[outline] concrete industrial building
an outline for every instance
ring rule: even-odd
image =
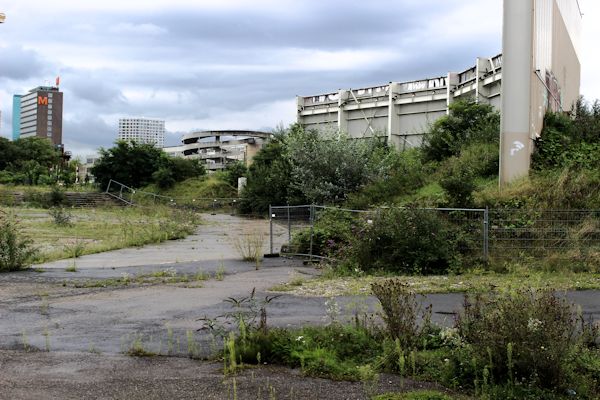
[[[172,156],[176,156],[203,160],[207,170],[212,171],[225,169],[228,164],[235,162],[241,162],[248,166],[256,153],[261,149],[263,145],[270,137],[271,133],[242,130],[221,130],[219,131],[201,131],[188,134],[182,136],[182,145],[163,148],[163,151]]]
[[[59,87],[41,86],[30,90],[26,95],[15,95],[13,98],[13,139],[32,137],[39,137],[48,138],[56,146],[62,147],[62,125],[63,103],[63,93],[59,91]]]
[[[540,134],[545,110],[570,111],[579,96],[580,76],[579,47],[582,15],[577,0],[504,0],[503,54],[492,57],[477,58],[473,66],[461,72],[431,78],[405,82],[396,82],[358,89],[347,89],[306,97],[297,97],[297,121],[306,128],[324,131],[343,131],[353,138],[380,136],[386,137],[389,143],[400,149],[420,146],[424,132],[437,119],[447,114],[449,105],[459,99],[473,99],[478,102],[491,104],[502,113],[501,141],[501,182],[507,182],[527,174],[534,141]]]
[[[165,121],[163,120],[143,118],[121,118],[119,121],[119,126],[118,139],[131,142],[134,141],[140,144],[151,144],[160,148],[164,147],[165,133]]]

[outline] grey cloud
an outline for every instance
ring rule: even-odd
[[[0,47],[0,79],[22,80],[30,78],[39,74],[46,69],[46,65],[43,61],[41,56],[36,51],[25,49],[19,46],[9,46],[7,47]]]

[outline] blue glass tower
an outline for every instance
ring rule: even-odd
[[[12,127],[12,137],[13,141],[19,139],[20,135],[21,110],[21,95],[13,95],[13,104]]]

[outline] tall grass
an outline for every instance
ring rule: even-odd
[[[21,216],[22,232],[31,237],[36,237],[36,243],[40,248],[40,252],[32,261],[38,263],[90,254],[133,246],[138,246],[170,240],[183,238],[192,233],[200,221],[196,214],[162,206],[158,206],[150,208],[105,208],[72,210],[71,225],[57,225],[47,214],[47,210],[19,208],[14,210]]]
[[[254,262],[257,270],[260,268],[265,240],[265,235],[261,232],[254,232],[249,234],[245,234],[238,236],[233,240],[233,244],[237,252],[244,261],[249,261]]]

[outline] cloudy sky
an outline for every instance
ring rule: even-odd
[[[2,113],[1,136],[11,137],[12,95],[51,82],[59,75],[64,96],[64,142],[77,156],[92,153],[99,146],[110,147],[116,138],[118,118],[126,116],[140,116],[165,119],[168,132],[167,144],[177,144],[180,133],[198,129],[267,129],[295,121],[295,96],[317,94],[342,88],[363,87],[440,75],[469,68],[477,56],[493,56],[501,52],[502,0],[151,0],[113,0],[91,1],[63,0],[0,0],[0,11],[7,15],[6,23],[0,26],[0,109]],[[600,5],[598,0],[580,0],[584,15],[583,77],[582,93],[590,99],[600,98],[600,58],[594,42],[600,35]]]

